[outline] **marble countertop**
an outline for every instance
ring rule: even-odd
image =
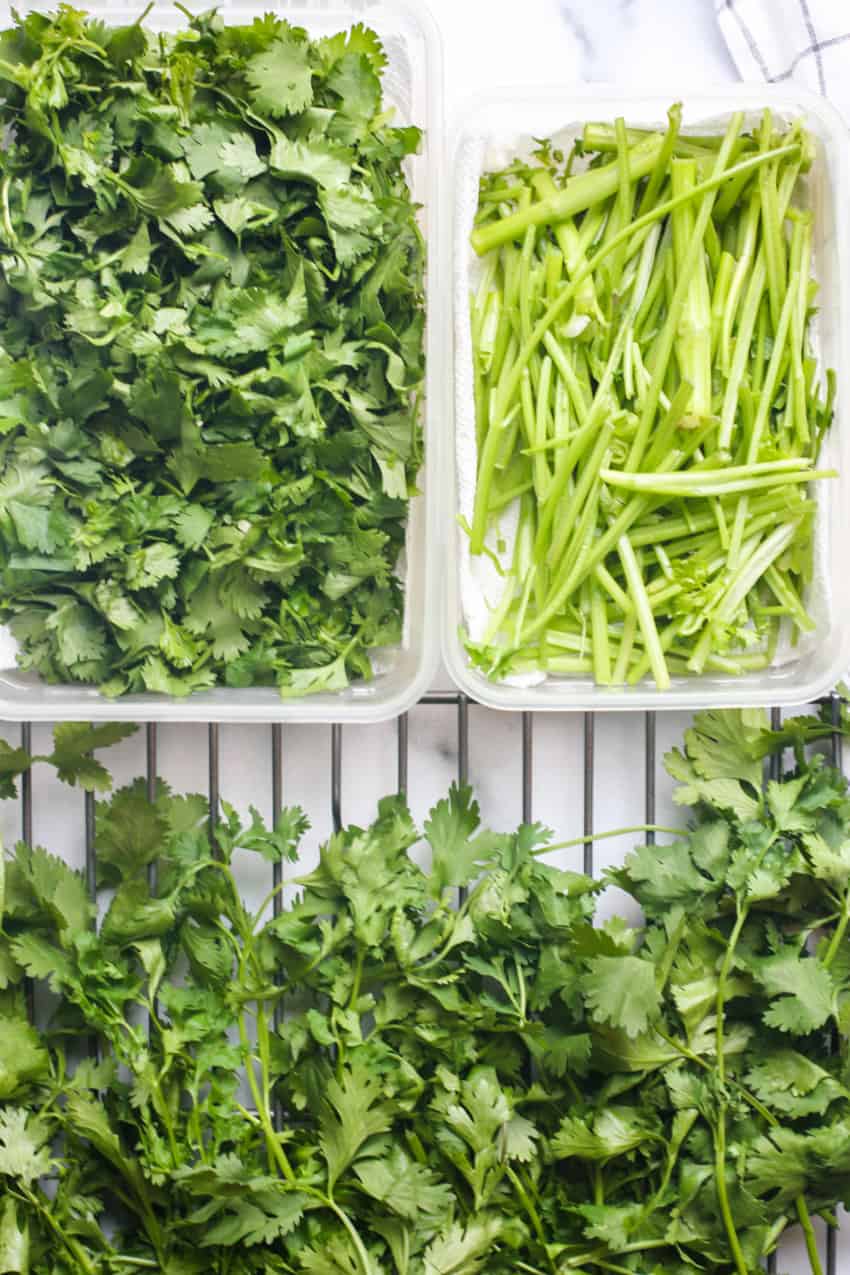
[[[442,31],[445,58],[447,115],[449,124],[462,99],[486,88],[534,84],[601,82],[637,90],[663,87],[700,86],[738,78],[717,24],[714,0],[524,0],[518,5],[515,0],[426,0]]]

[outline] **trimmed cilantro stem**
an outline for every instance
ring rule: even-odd
[[[609,164],[572,177],[563,190],[491,225],[474,230],[471,241],[476,252],[481,255],[523,236],[529,228],[566,221],[596,204],[603,202],[617,191],[620,179],[619,162],[615,160]],[[655,135],[638,143],[628,153],[629,172],[633,178],[643,177],[654,168],[661,150],[661,139]]]
[[[701,473],[696,471],[684,476],[687,480],[679,483],[669,481],[666,475],[632,474],[606,469],[601,472],[600,477],[611,486],[625,490],[644,492],[656,496],[672,496],[680,498],[720,498],[730,495],[758,490],[771,490],[784,485],[804,484],[813,481],[838,477],[838,471],[834,469],[774,473],[763,477],[742,478],[722,481],[709,474],[709,481],[704,481]],[[740,504],[745,519],[747,509]]]
[[[578,286],[616,248],[632,239],[635,233],[665,216],[683,204],[715,190],[736,171],[734,167],[714,175],[684,193],[661,204],[612,236],[578,272],[546,310],[520,348],[510,373],[503,385],[497,404],[496,426],[500,436],[495,436],[493,424],[488,432],[479,466],[478,486],[476,492],[476,511],[471,534],[472,553],[482,552],[486,523],[486,502],[496,462],[496,456],[505,422],[505,409],[518,389],[523,370],[547,332],[573,299]],[[797,146],[778,148],[775,152],[754,156],[737,166],[738,170],[747,171],[767,162],[771,158],[796,152]]]
[[[624,570],[627,583],[634,602],[637,620],[641,631],[650,665],[659,689],[667,689],[671,683],[663,650],[660,643],[651,605],[633,547],[627,536],[622,536],[618,542],[618,551]]]

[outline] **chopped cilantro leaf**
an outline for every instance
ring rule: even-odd
[[[0,433],[0,617],[18,638],[20,664],[51,682],[93,683],[109,695],[148,691],[178,696],[216,685],[277,685],[285,697],[337,691],[372,674],[371,650],[400,642],[403,592],[396,572],[404,545],[406,513],[422,454],[418,417],[423,371],[423,250],[403,162],[418,146],[418,129],[394,127],[381,99],[385,55],[378,37],[362,25],[320,40],[274,15],[247,25],[226,25],[213,10],[168,34],[107,25],[62,5],[49,17],[19,16],[3,35],[0,170],[6,241],[0,264]]]

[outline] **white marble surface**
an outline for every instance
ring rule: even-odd
[[[581,81],[604,82],[637,89],[670,87],[671,91],[738,78],[717,26],[713,0],[427,0],[444,34],[447,114],[450,118],[466,97],[496,86],[570,84]]]

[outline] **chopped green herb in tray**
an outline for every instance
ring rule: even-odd
[[[602,883],[545,862],[556,845],[538,824],[502,836],[483,829],[469,789],[453,789],[425,821],[426,855],[402,797],[387,797],[371,827],[340,830],[274,916],[269,895],[255,913],[241,898],[238,882],[246,852],[271,864],[294,859],[306,821],[298,808],[287,809],[272,830],[225,807],[212,845],[206,799],[174,794],[161,782],[151,803],[142,779],[97,804],[98,915],[82,877],[45,850],[22,844],[0,856],[0,1270],[24,1275],[518,1275],[756,1275],[792,1228],[806,1244],[812,1275],[824,1275],[815,1235],[850,1198],[850,946],[850,807],[846,780],[805,745],[831,733],[831,722],[804,717],[771,732],[764,713],[703,714],[665,761],[691,816],[670,845],[640,844],[610,876],[645,920],[593,922]],[[108,737],[83,725],[45,760],[64,765]],[[765,785],[764,758],[786,747],[791,768]],[[35,982],[36,1025],[26,1015],[25,977]]]
[[[67,7],[52,17],[30,14],[0,38],[0,555],[0,613],[21,643],[21,662],[51,681],[96,682],[110,694],[146,690],[182,694],[214,685],[277,684],[285,696],[338,688],[371,672],[369,650],[401,639],[402,590],[394,569],[404,542],[407,505],[421,457],[417,407],[423,368],[423,249],[402,165],[419,143],[418,129],[395,127],[382,99],[383,52],[375,34],[362,26],[318,41],[271,15],[246,26],[227,26],[214,12],[192,19],[179,34],[158,35],[138,25],[112,29]]]
[[[723,135],[692,137],[680,133],[681,109],[671,108],[667,133],[590,124],[568,159],[545,143],[533,159],[483,177],[472,245],[483,261],[472,310],[478,462],[474,517],[468,530],[472,555],[493,551],[505,513],[519,511],[515,540],[502,551],[503,595],[492,607],[488,630],[466,644],[474,661],[492,676],[531,671],[592,674],[598,684],[634,684],[649,674],[664,689],[674,674],[741,673],[769,665],[783,629],[793,641],[814,628],[804,596],[812,574],[815,499],[810,484],[834,473],[817,467],[821,444],[832,417],[832,375],[823,393],[808,335],[816,288],[811,279],[812,219],[802,187],[811,161],[811,140],[801,125],[781,126],[767,113],[750,134],[735,114]]]

